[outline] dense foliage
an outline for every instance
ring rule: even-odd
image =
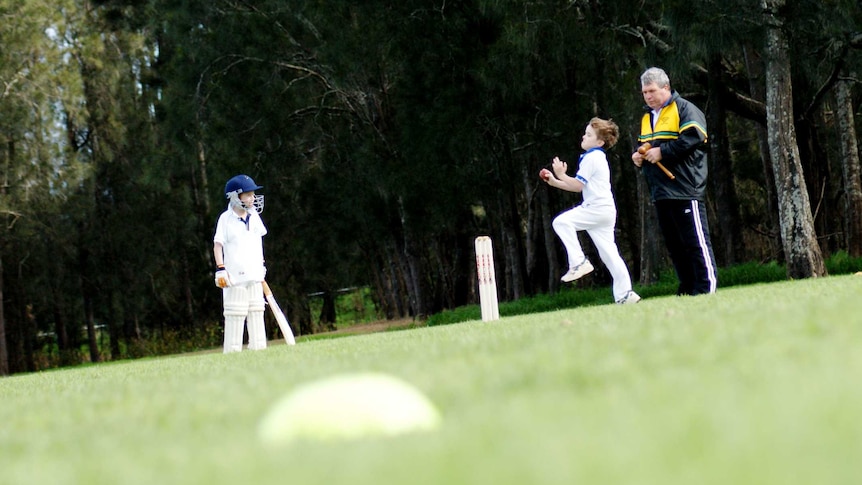
[[[370,287],[382,317],[424,317],[476,301],[472,243],[479,234],[493,237],[500,297],[504,302],[558,291],[565,257],[549,223],[554,215],[577,202],[577,196],[547,190],[535,174],[555,155],[575,165],[583,126],[593,116],[613,118],[625,133],[609,154],[618,206],[618,243],[634,277],[647,286],[668,268],[641,177],[630,158],[642,105],[638,75],[649,65],[667,68],[674,88],[707,111],[711,143],[710,216],[718,265],[771,261],[785,264],[790,278],[826,275],[822,261],[837,251],[862,256],[862,199],[855,123],[860,7],[848,0],[631,1],[405,1],[69,0],[0,0],[0,114],[0,374],[140,355],[161,339],[185,339],[206,346],[219,339],[222,297],[212,283],[211,231],[224,206],[223,183],[234,174],[247,173],[264,187],[268,278],[300,335],[312,333],[335,322],[335,296],[344,287]],[[601,289],[610,281],[601,267],[591,282]]]

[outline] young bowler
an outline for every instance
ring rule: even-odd
[[[612,121],[594,117],[586,127],[581,143],[581,148],[586,151],[581,155],[576,177],[567,176],[567,164],[556,156],[553,161],[553,173],[547,169],[541,169],[540,178],[550,185],[563,190],[583,193],[582,203],[558,215],[551,224],[565,246],[568,258],[569,269],[561,278],[561,282],[572,282],[592,272],[594,268],[583,252],[577,235],[577,231],[586,231],[592,240],[602,260],[613,278],[612,291],[617,304],[637,303],[642,298],[633,291],[629,271],[616,246],[614,231],[617,213],[610,180],[610,170],[604,149],[613,147],[619,136],[618,126]]]

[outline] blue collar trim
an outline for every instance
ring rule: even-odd
[[[593,147],[580,155],[579,160],[579,161],[583,159],[588,153],[595,151],[599,151],[604,152],[604,149],[601,147]]]

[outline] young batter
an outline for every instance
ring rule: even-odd
[[[553,222],[554,230],[565,246],[568,256],[569,270],[561,278],[562,283],[574,281],[592,272],[595,268],[585,256],[576,232],[584,230],[589,234],[602,260],[613,278],[613,293],[615,301],[620,304],[637,303],[641,297],[633,291],[628,269],[616,246],[614,232],[616,217],[616,209],[610,182],[610,170],[604,149],[613,147],[619,136],[618,126],[609,120],[594,117],[586,127],[580,146],[586,152],[581,155],[576,177],[567,176],[567,164],[556,156],[553,161],[553,176],[548,169],[542,169],[539,176],[551,186],[571,192],[583,192],[583,203],[558,215]]]
[[[263,208],[263,196],[254,193],[261,188],[248,175],[236,175],[225,184],[225,195],[229,202],[227,210],[220,215],[215,229],[213,250],[216,267],[215,285],[223,290],[225,326],[223,353],[242,351],[243,331],[247,323],[250,350],[266,349],[267,339],[264,321],[265,302],[261,283],[265,277],[266,270],[264,262],[262,237],[268,233],[259,215]]]

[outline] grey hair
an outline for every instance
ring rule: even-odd
[[[641,80],[641,85],[644,86],[654,83],[659,87],[663,87],[670,86],[670,81],[668,75],[663,69],[656,67],[652,67],[643,72],[640,78]]]

